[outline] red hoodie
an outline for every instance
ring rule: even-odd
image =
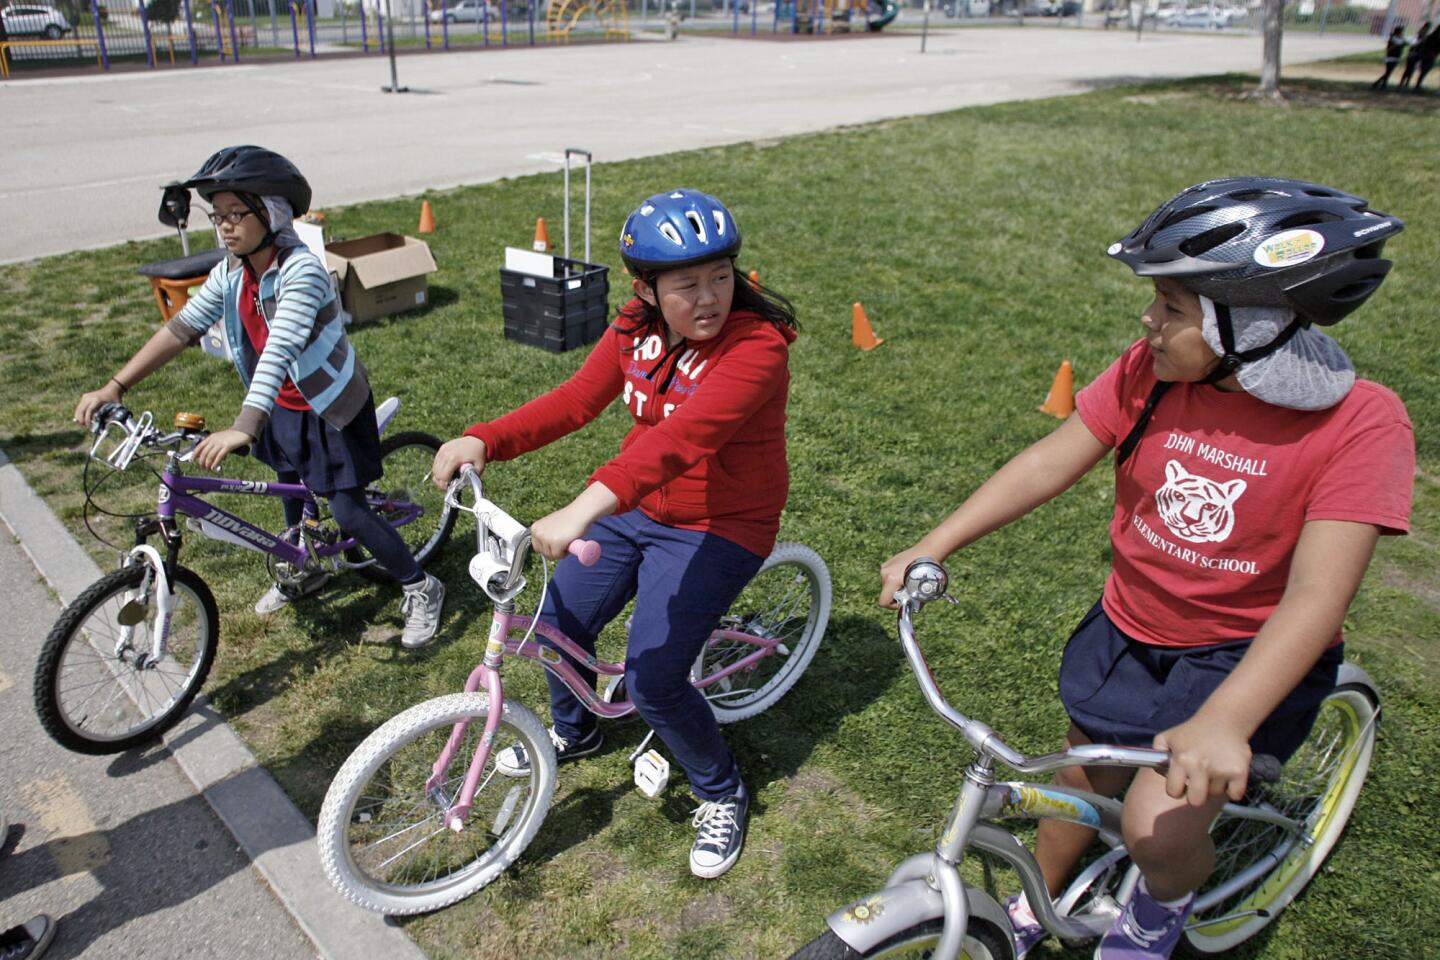
[[[616,457],[595,471],[588,479],[602,483],[618,497],[617,513],[637,508],[651,518],[674,527],[714,533],[764,557],[772,549],[788,493],[788,469],[784,430],[789,381],[788,348],[796,334],[748,311],[733,311],[716,337],[667,351],[660,334],[624,334],[610,326],[578,371],[564,383],[497,420],[473,425],[464,432],[485,442],[487,461],[512,459],[549,443],[589,423],[618,395],[636,421]],[[639,312],[638,300],[621,309],[622,318]]]

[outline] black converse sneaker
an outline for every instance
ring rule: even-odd
[[[742,849],[748,813],[748,795],[742,785],[736,794],[711,801],[705,801],[695,812],[691,823],[699,830],[690,855],[690,867],[693,874],[704,879],[716,878],[728,871],[738,858]]]
[[[551,727],[548,732],[559,762],[565,762],[597,753],[603,744],[603,736],[598,727],[573,742],[561,736]],[[523,745],[515,744],[496,753],[495,768],[502,775],[516,778],[529,776],[531,767]]]

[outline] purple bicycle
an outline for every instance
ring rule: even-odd
[[[90,458],[120,472],[139,462],[160,478],[154,513],[135,518],[135,545],[125,553],[121,567],[90,586],[66,607],[42,646],[35,678],[34,699],[41,726],[62,746],[86,754],[117,753],[156,738],[177,722],[202,686],[214,660],[220,632],[214,594],[198,574],[178,563],[184,526],[211,538],[266,554],[268,572],[278,585],[294,586],[315,573],[352,570],[374,581],[388,582],[389,575],[355,539],[340,531],[322,504],[304,485],[185,475],[182,468],[206,433],[203,416],[177,413],[173,431],[160,431],[149,411],[135,417],[120,404],[106,404],[94,417]],[[452,530],[457,516],[429,481],[430,467],[440,440],[426,433],[406,432],[382,439],[383,479],[365,492],[372,510],[395,527],[422,567],[439,552]],[[303,519],[297,527],[276,535],[202,499],[211,493],[302,499]],[[393,397],[376,409],[382,435],[400,404]],[[87,505],[99,483],[86,485]],[[149,462],[162,456],[165,464],[158,470]]]

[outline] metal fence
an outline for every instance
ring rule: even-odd
[[[706,30],[733,34],[857,32],[873,27],[878,19],[898,27],[916,27],[926,15],[923,0],[463,0],[25,0],[11,0],[3,12],[8,40],[0,36],[0,78],[28,69],[91,65],[107,70],[117,62],[160,68],[211,61],[232,62],[263,56],[316,57],[338,52],[385,53],[392,34],[398,48],[450,49],[569,42],[573,37],[628,36],[630,29],[660,29],[673,17],[684,31]],[[1217,0],[1177,0],[1154,5],[1132,0],[931,0],[930,26],[969,20],[1040,18],[1065,26],[1136,26],[1144,30],[1202,29],[1259,30],[1261,17],[1241,3],[1226,4]],[[1286,30],[1378,31],[1385,13],[1332,0],[1300,0],[1286,6]]]

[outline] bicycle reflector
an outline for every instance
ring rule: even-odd
[[[185,430],[204,430],[206,425],[205,417],[201,414],[189,412],[176,412],[173,425],[178,429]]]

